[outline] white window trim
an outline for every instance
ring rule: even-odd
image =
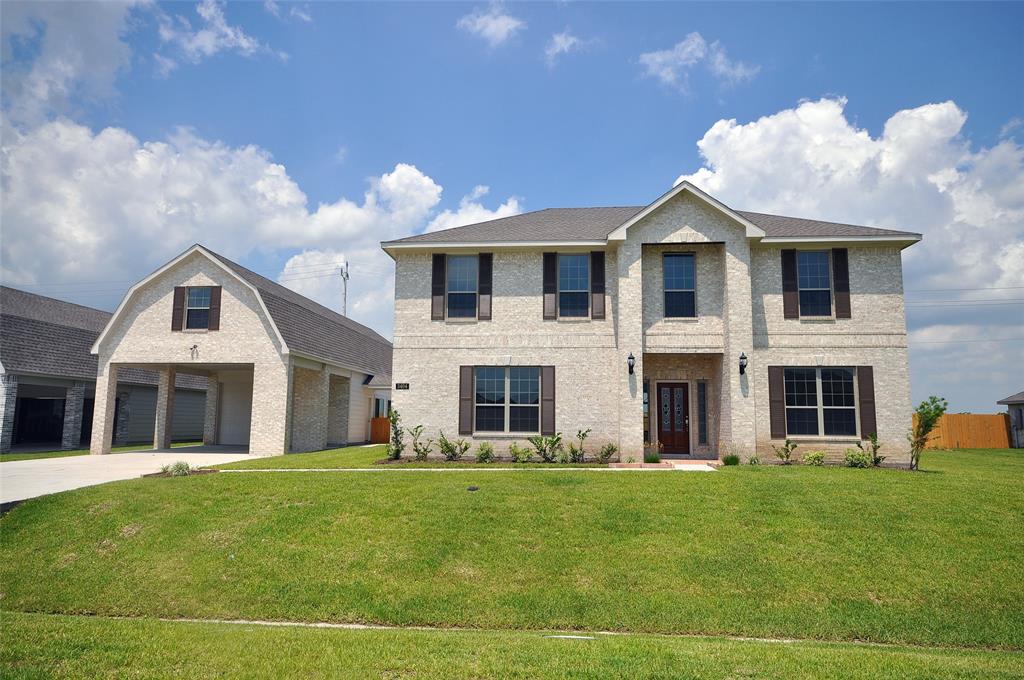
[[[796,257],[797,291],[797,296],[798,314],[801,319],[823,319],[834,318],[835,314],[835,300],[832,255],[831,250],[813,249],[806,249],[802,250],[797,250]],[[804,288],[800,287],[799,266],[800,253],[824,253],[826,257],[829,284],[828,288]],[[804,314],[801,308],[800,299],[800,293],[803,291],[821,291],[828,290],[830,299],[830,310],[828,314]]]
[[[495,366],[482,365],[473,367],[473,436],[485,438],[490,436],[503,437],[528,437],[540,434],[541,416],[541,406],[543,402],[541,367],[532,365],[514,366]],[[537,408],[538,431],[510,431],[511,393],[510,376],[512,368],[530,368],[537,369],[538,395],[538,403],[534,405],[516,404],[516,408]],[[499,431],[486,431],[477,429],[477,406],[496,408],[498,404],[480,404],[476,401],[477,395],[477,376],[475,370],[479,368],[498,368],[503,370],[504,376],[504,399],[503,403],[504,413],[503,429]]]
[[[193,332],[209,330],[209,313],[211,308],[212,298],[212,286],[187,286],[185,296],[185,309],[183,323],[183,331],[189,331]],[[194,289],[206,289],[210,291],[210,302],[204,307],[190,305],[190,292]],[[204,327],[189,328],[188,324],[189,314],[189,310],[205,310],[208,312],[207,323]]]
[[[578,321],[589,320],[592,315],[592,301],[591,296],[592,280],[591,263],[589,253],[556,253],[556,304],[557,318],[572,321]],[[584,289],[579,290],[575,289],[563,289],[561,285],[560,266],[561,258],[565,256],[579,256],[584,257],[587,264],[587,280]],[[585,293],[587,302],[587,312],[583,315],[563,316],[561,310],[561,295],[563,292],[570,293]]]
[[[476,321],[479,315],[479,281],[480,275],[479,258],[479,254],[445,254],[445,320],[457,323],[468,323]],[[476,287],[472,292],[474,295],[474,311],[472,316],[452,316],[449,314],[450,306],[450,296],[454,293],[449,290],[451,279],[449,273],[449,262],[452,257],[466,258],[470,257],[476,259]],[[453,294],[467,294],[471,291],[457,291]]]
[[[788,412],[789,408],[800,409],[812,408],[808,406],[790,406],[786,403],[785,384],[785,377],[783,381],[783,400],[786,413],[786,438],[797,440],[830,441],[843,440],[861,440],[858,370],[854,367],[850,366],[784,366],[784,371],[790,369],[815,370],[815,384],[816,388],[818,435],[808,435],[804,434],[792,435],[788,432]],[[832,409],[854,409],[855,434],[840,434],[828,435],[824,433],[824,413],[825,407],[823,403],[822,374],[822,369],[847,369],[853,372],[853,385],[854,407],[826,407]]]
[[[672,320],[694,320],[699,318],[696,281],[697,277],[697,258],[695,252],[677,251],[662,252],[662,282],[663,292],[662,299],[663,311],[662,318]],[[693,263],[694,281],[694,285],[692,289],[679,288],[679,289],[674,288],[670,289],[665,286],[665,262],[668,256],[688,256],[692,258]],[[669,316],[667,312],[667,292],[692,292],[694,296],[694,316]]]

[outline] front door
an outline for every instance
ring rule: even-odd
[[[664,454],[690,454],[689,430],[688,384],[684,383],[658,383],[658,441],[662,444]]]

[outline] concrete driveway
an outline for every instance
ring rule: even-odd
[[[218,447],[188,447],[165,451],[146,451],[121,453],[99,456],[87,455],[0,463],[0,503],[4,504],[63,491],[119,480],[135,478],[147,473],[158,472],[163,465],[181,460],[196,466],[206,466],[243,460],[249,457],[244,448]]]

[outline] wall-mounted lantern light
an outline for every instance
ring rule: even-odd
[[[628,370],[630,375],[634,374],[634,369],[636,361],[634,355],[630,353],[627,359]]]
[[[741,352],[739,359],[739,371],[740,375],[744,375],[748,364],[748,359],[745,353]]]

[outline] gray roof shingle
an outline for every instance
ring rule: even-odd
[[[1024,403],[1024,391],[1022,391],[998,401],[997,404],[1007,404],[1005,405],[1013,404]]]
[[[381,245],[422,243],[427,244],[504,242],[511,243],[527,242],[604,241],[610,233],[647,206],[627,206],[623,207],[555,208],[541,210],[440,231],[426,233],[385,242]],[[742,211],[736,212],[765,231],[767,237],[887,237],[898,236],[916,239],[920,234],[909,232]]]

